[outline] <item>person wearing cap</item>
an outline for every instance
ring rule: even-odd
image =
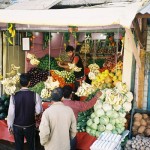
[[[76,135],[76,120],[73,112],[71,108],[67,106],[64,105],[61,101],[61,100],[63,96],[63,92],[62,88],[57,88],[53,90],[51,94],[51,103],[50,107],[45,110],[42,116],[41,122],[39,127],[40,133],[39,132],[40,138],[40,144],[44,146],[45,150],[70,150],[70,138],[73,139]]]
[[[78,88],[81,84],[81,81],[84,80],[85,80],[84,69],[84,68],[81,57],[77,54],[76,54],[74,49],[73,46],[68,45],[66,49],[66,52],[70,59],[70,63],[74,64],[79,68],[81,68],[81,71],[77,72],[74,72],[75,78],[75,85],[74,92],[76,92]],[[69,69],[68,62],[66,63],[62,63],[58,62],[58,65],[63,68],[68,70]],[[77,46],[76,50],[77,49],[79,52],[80,46]],[[76,96],[76,101],[77,99],[79,100],[78,96],[77,98]]]

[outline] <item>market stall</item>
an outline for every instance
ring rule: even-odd
[[[82,59],[84,66],[84,75],[89,79],[82,82],[76,93],[81,99],[87,101],[91,99],[97,90],[102,90],[102,95],[93,108],[85,112],[79,114],[77,124],[78,133],[77,136],[77,145],[78,149],[90,149],[90,147],[103,133],[119,135],[123,133],[128,128],[130,119],[127,117],[132,107],[133,94],[130,92],[131,88],[132,64],[133,54],[139,67],[141,66],[136,47],[133,34],[130,29],[131,23],[139,7],[140,2],[133,5],[128,7],[115,9],[111,8],[95,9],[79,9],[79,11],[70,9],[66,14],[66,10],[60,10],[56,12],[56,10],[34,12],[18,11],[14,10],[14,18],[12,21],[10,15],[12,10],[0,11],[1,21],[3,22],[2,27],[4,31],[1,33],[6,37],[1,40],[4,43],[3,64],[9,67],[3,69],[3,79],[2,81],[4,93],[11,95],[19,88],[18,84],[20,72],[23,70],[29,73],[31,77],[31,81],[30,90],[37,92],[41,96],[43,103],[43,108],[46,109],[49,105],[49,98],[51,95],[51,91],[57,87],[62,87],[67,84],[68,84],[74,87],[74,72],[80,69],[70,63],[70,71],[64,70],[57,65],[57,61],[64,61],[68,60],[67,56],[65,52],[66,45],[71,45],[75,47],[80,46],[79,53]],[[7,99],[5,103],[2,98],[1,103],[7,107],[7,108],[1,108],[0,113],[0,119],[4,120],[6,118],[7,114],[9,100]],[[2,130],[6,132],[7,126],[6,121],[1,121]],[[5,137],[0,137],[1,139],[13,141],[7,133]],[[64,22],[60,21],[65,14],[66,18]],[[29,17],[23,17],[26,13],[30,13]],[[18,13],[23,15],[18,19]],[[132,10],[130,14],[128,13],[128,9]],[[97,19],[98,16],[105,19]],[[83,16],[79,17],[82,11]],[[22,43],[18,42],[23,39],[24,39]],[[74,24],[76,26],[70,26],[70,24]],[[39,16],[42,18],[39,22]],[[54,18],[52,22],[50,18]],[[76,20],[71,18],[78,18]],[[109,11],[111,13],[105,13]],[[133,10],[129,8],[134,8]]]

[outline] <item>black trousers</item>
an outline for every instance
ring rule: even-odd
[[[28,150],[35,150],[35,127],[33,124],[33,126],[25,128],[20,127],[16,126],[13,126],[14,134],[15,142],[16,150],[23,150],[24,144],[24,137],[25,137],[27,142],[28,148]]]

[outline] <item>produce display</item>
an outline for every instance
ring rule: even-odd
[[[27,58],[30,60],[30,64],[33,65],[37,65],[41,62],[36,58],[37,57],[33,54],[28,53],[27,56]]]
[[[75,64],[69,63],[68,62],[69,69],[72,71],[76,72],[80,72],[82,68],[77,67]]]
[[[1,81],[2,86],[3,85],[5,93],[8,95],[11,95],[15,93],[16,89],[16,84],[18,84],[19,83],[20,73],[17,73],[16,75],[12,77],[6,78],[5,79]]]
[[[90,53],[90,45],[89,41],[87,41],[83,44],[82,44],[81,48],[80,53]]]
[[[56,74],[54,70],[51,70],[50,73],[54,80],[59,82],[59,86],[62,87],[64,87],[65,83],[65,79],[61,76],[57,74]]]
[[[127,112],[129,112],[131,109],[131,101],[133,100],[133,96],[131,92],[128,91],[127,85],[121,82],[120,82],[112,89],[106,89],[102,90],[102,94],[101,96],[94,106],[94,111],[91,115],[89,120],[87,122],[86,132],[94,136],[98,136],[99,135],[103,132],[110,132],[116,134],[121,134],[125,129],[125,125],[126,121],[127,121],[125,117]]]
[[[79,88],[78,88],[76,93],[74,93],[78,96],[86,96],[86,97],[93,93],[96,89],[97,88],[95,88],[91,85],[87,83],[86,83],[84,80]]]
[[[135,136],[137,135],[148,136],[149,138],[150,134],[150,116],[148,114],[142,113],[144,114],[139,113],[135,113],[133,119],[132,133],[134,137]]]
[[[48,71],[37,68],[32,68],[27,72],[30,76],[30,87],[32,87],[36,85],[38,83],[42,81],[46,81],[48,77],[49,73]]]
[[[45,82],[40,82],[38,83],[34,86],[29,88],[30,90],[35,92],[39,94],[40,96],[41,94],[42,88],[43,90],[45,86],[44,83]]]
[[[142,136],[136,135],[136,137],[134,137],[130,140],[128,140],[124,149],[125,150],[150,150],[150,138]]]
[[[66,83],[74,83],[75,79],[74,73],[70,71],[71,72],[66,71],[62,71],[54,70],[55,73],[64,78]]]
[[[2,95],[0,99],[0,120],[3,120],[7,117],[8,111],[9,106],[10,96],[6,95]]]
[[[91,113],[93,112],[93,108],[91,109],[90,109],[84,112],[81,112],[78,114],[77,127],[78,132],[85,132],[86,130],[87,122],[90,117]]]
[[[40,69],[45,70],[61,70],[63,69],[59,67],[56,60],[55,59],[55,58],[48,55],[43,56],[45,57],[39,58],[39,60],[40,62],[38,66],[36,66]]]
[[[113,67],[111,71],[107,70],[106,70],[102,72],[101,72],[98,69],[96,73],[96,74],[91,71],[90,72],[88,76],[89,76],[89,77],[92,81],[92,85],[97,88],[100,89],[111,88],[115,86],[117,82],[123,81],[122,80],[122,63],[118,62],[114,68]],[[98,73],[98,71],[100,72]]]
[[[102,68],[104,63],[105,63],[105,59],[96,59],[94,62],[101,68]],[[89,59],[88,62],[89,66],[91,64],[93,64],[93,59]]]
[[[45,86],[43,90],[42,88],[41,94],[41,98],[45,98],[45,99],[50,97],[51,95],[51,91],[56,88],[59,87],[59,81],[57,80],[58,81],[54,81],[53,77],[49,76],[48,77],[48,78],[44,83]]]

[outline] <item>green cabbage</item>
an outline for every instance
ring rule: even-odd
[[[102,132],[96,131],[96,137],[98,138]]]
[[[110,110],[112,110],[112,106],[111,105],[107,103],[103,103],[103,110],[106,112]]]
[[[109,122],[110,124],[115,125],[116,122],[115,119],[111,118],[110,117]]]
[[[100,119],[100,124],[105,125],[107,125],[109,122],[109,118],[106,116],[102,116]]]
[[[113,125],[109,123],[109,124],[106,125],[106,130],[111,130],[109,131],[113,130],[114,126]]]
[[[99,124],[99,117],[95,117],[94,119],[93,117],[93,120],[95,124]]]
[[[86,128],[86,132],[90,134],[91,128],[87,126]]]
[[[90,134],[93,136],[97,135],[96,134],[96,130],[91,129]]]
[[[93,124],[92,119],[89,119],[87,122],[87,124],[89,127]]]
[[[95,118],[96,116],[94,112],[91,114],[91,118]]]
[[[98,131],[102,132],[105,131],[105,125],[99,125],[98,127]]]
[[[104,111],[105,110],[99,109],[95,111],[95,115],[98,117],[100,117],[104,115],[105,114]]]
[[[93,123],[90,127],[95,130],[97,130],[97,124],[95,123]]]

